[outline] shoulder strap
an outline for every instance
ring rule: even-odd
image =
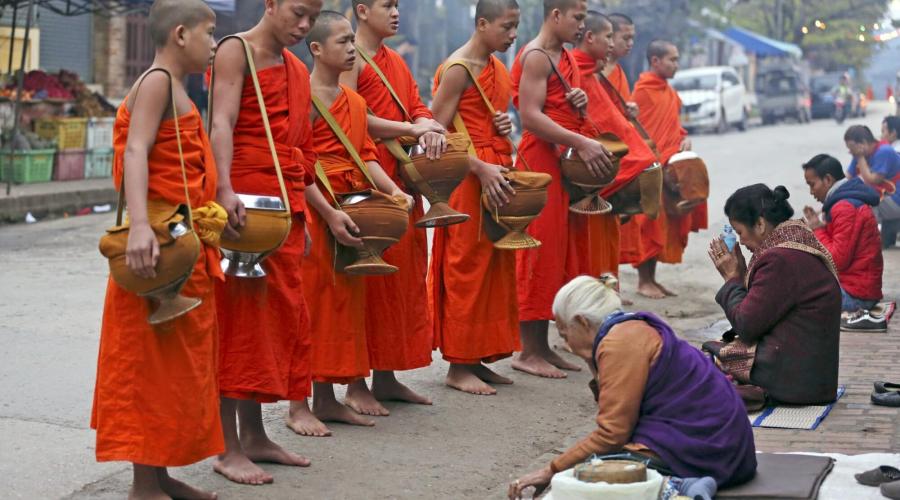
[[[472,81],[476,89],[480,95],[485,105],[492,117],[496,114],[496,110],[492,104],[486,93],[480,84],[477,77],[469,66],[463,60],[458,60],[449,63],[443,70],[442,74],[448,70],[453,66],[459,66],[463,67]],[[456,130],[465,134],[469,141],[470,154],[476,156],[472,142],[461,116],[456,112],[453,123]],[[518,154],[518,150],[514,142],[507,135],[507,139],[518,158],[521,158],[523,164],[528,171],[532,171],[524,157]]]
[[[561,72],[549,53],[545,50],[541,48],[533,48],[521,55],[521,59],[524,66],[524,58],[531,53],[537,51],[543,53],[547,58],[551,65],[552,70],[561,83],[566,93],[571,91],[572,87]],[[586,109],[576,109],[576,111],[580,117],[589,123],[594,129],[597,134],[601,133],[602,129],[592,120],[588,114]],[[564,49],[561,53],[561,57],[565,56],[565,52]]]
[[[268,144],[275,168],[283,203],[287,212],[291,213],[290,201],[289,201],[280,163],[276,149],[260,85],[258,78],[253,56],[249,44],[245,39],[238,35],[231,35],[224,38],[219,41],[219,47],[225,41],[233,38],[238,40],[242,43],[248,68],[253,84],[262,118]],[[213,63],[211,69],[208,102],[208,128],[211,133],[212,127],[213,103],[213,93],[215,72]]]
[[[541,48],[533,48],[522,54],[521,59],[524,66],[524,58],[531,53],[536,51],[543,53],[547,57],[553,71],[563,86],[567,93],[572,90],[571,86],[564,76],[560,71],[557,65],[553,60],[550,54],[545,50]],[[563,53],[561,51],[561,58]]]
[[[601,82],[604,86],[617,100],[625,116],[639,132],[643,139],[647,140],[651,139],[649,135],[645,129],[636,118],[632,116],[628,109],[627,104],[624,98],[618,90],[601,71],[597,73]],[[657,151],[653,152],[658,155]]]
[[[320,162],[317,160],[314,167],[316,177],[322,184],[324,186],[331,197],[334,205],[337,209],[341,210],[341,207],[336,194],[333,189],[325,171]]]
[[[151,73],[155,71],[163,72],[169,80],[169,84],[171,99],[171,104],[175,127],[177,148],[178,150],[183,183],[185,198],[185,202],[188,209],[187,217],[188,227],[193,230],[192,212],[186,174],[185,164],[180,132],[178,112],[176,106],[174,81],[171,75],[166,69],[157,67],[158,68],[151,68],[142,75],[136,87],[135,96],[133,103],[137,101],[137,92],[146,77]],[[123,211],[125,203],[125,163],[123,158],[123,169],[119,192],[118,200],[116,224],[118,226],[122,225],[123,219]]]
[[[363,59],[375,72],[387,89],[395,102],[401,110],[406,120],[410,122],[413,121],[406,108],[386,76],[371,56],[368,55],[359,45],[355,45],[357,52]]]
[[[360,170],[374,189],[378,189],[365,162],[360,157],[358,152],[340,125],[321,100],[317,96],[313,95],[312,100],[314,106],[319,113],[326,122],[348,152]]]

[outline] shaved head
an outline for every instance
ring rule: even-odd
[[[599,12],[593,10],[589,10],[585,19],[585,32],[600,33],[606,29],[611,28],[612,24],[611,20],[605,15]]]
[[[671,50],[677,47],[671,42],[665,40],[657,39],[649,43],[647,50],[647,59],[648,63],[652,63],[652,59],[655,57],[660,59],[665,57],[669,54]]]
[[[544,10],[543,18],[546,19],[556,9],[564,12],[577,6],[580,2],[580,0],[543,0],[543,12]]]
[[[608,19],[612,22],[613,31],[616,32],[620,31],[623,27],[628,26],[634,26],[633,20],[628,16],[624,14],[620,13],[613,13],[608,16]]]
[[[179,26],[183,26],[188,29],[193,28],[203,21],[215,20],[215,14],[203,0],[155,0],[150,9],[148,22],[151,38],[158,49],[167,45],[172,30]]]
[[[307,35],[306,40],[308,46],[315,42],[322,44],[331,36],[335,23],[348,22],[350,21],[342,14],[338,12],[329,10],[322,10],[318,16],[314,25]]]
[[[518,10],[519,6],[516,0],[478,0],[475,12],[475,22],[477,23],[479,19],[484,18],[487,22],[492,22],[503,15],[509,9]]]
[[[358,6],[362,5],[366,7],[371,8],[375,1],[376,0],[352,0],[352,9],[354,13],[354,15],[356,15]]]

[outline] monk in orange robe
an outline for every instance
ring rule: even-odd
[[[612,47],[609,53],[609,59],[602,71],[613,88],[627,102],[627,110],[633,117],[637,117],[637,105],[633,102],[630,85],[624,70],[619,62],[630,54],[634,46],[635,30],[635,25],[631,18],[626,15],[618,13],[608,15],[613,27]],[[622,220],[620,231],[620,264],[638,264],[656,256],[661,248],[661,238],[641,237],[642,232],[649,237],[658,233],[658,226],[652,219],[639,215],[626,220]],[[653,296],[658,292],[654,287],[649,287],[649,291]],[[610,95],[615,103],[618,96]],[[643,225],[648,225],[645,232]],[[642,240],[647,240],[647,246]]]
[[[355,235],[359,230],[346,213],[335,208],[333,194],[348,193],[374,189],[402,198],[411,206],[412,198],[402,192],[378,165],[376,147],[367,130],[367,105],[361,95],[338,83],[341,73],[353,68],[355,61],[354,35],[349,19],[336,12],[323,10],[306,40],[316,63],[310,78],[312,94],[334,119],[369,173],[365,174],[319,110],[313,109],[313,134],[316,138],[315,149],[323,172],[328,180],[328,187],[320,180],[307,191],[308,203],[314,209],[308,212],[308,225],[312,241],[310,253],[303,261],[303,288],[310,310],[316,311],[311,320],[312,341],[313,413],[320,421],[334,421],[359,425],[375,425],[371,421],[336,400],[332,384],[347,384],[366,378],[370,373],[366,331],[365,278],[344,273],[334,269],[336,242],[352,247],[361,247],[362,241]],[[308,403],[293,400],[291,413],[309,412]],[[328,435],[331,431],[317,434],[312,429],[309,435]]]
[[[407,234],[382,255],[385,261],[400,268],[391,275],[366,277],[366,327],[371,368],[373,372],[371,391],[362,380],[349,384],[346,403],[359,413],[384,417],[390,412],[379,402],[393,400],[421,404],[432,404],[430,399],[416,393],[396,379],[394,372],[426,367],[431,363],[432,339],[426,296],[427,242],[425,229],[413,226],[424,214],[421,197],[416,194]],[[390,153],[383,141],[404,137],[416,137],[430,158],[438,158],[445,145],[445,128],[433,120],[431,113],[421,100],[416,82],[402,57],[383,43],[398,32],[400,15],[397,0],[353,0],[353,8],[357,23],[357,59],[355,67],[341,76],[341,82],[363,96],[372,114],[368,118],[368,129],[373,138],[382,141],[378,146],[378,163],[397,185],[404,186],[399,175],[397,159]],[[396,94],[395,98],[372,65],[376,65]]]
[[[617,96],[611,96],[598,78],[597,71],[603,68],[612,44],[612,25],[608,17],[594,11],[589,11],[585,24],[585,31],[577,48],[572,52],[581,74],[582,87],[588,95],[588,114],[603,132],[612,132],[629,146],[629,152],[620,162],[620,169],[615,181],[601,192],[601,196],[609,196],[637,178],[641,172],[652,165],[656,160],[655,155],[626,117],[627,109],[622,109],[622,105]],[[582,273],[597,276],[604,273],[618,274],[620,251],[620,232],[618,216],[614,215],[579,216],[578,220],[585,221],[587,225],[589,252],[585,252],[587,259],[581,267]]]
[[[650,63],[650,71],[643,73],[637,83],[633,94],[640,110],[639,119],[655,142],[660,155],[660,160],[664,165],[674,153],[690,149],[690,141],[680,122],[681,101],[677,93],[667,82],[677,72],[679,56],[678,50],[672,43],[664,41],[654,41],[648,48],[647,56]],[[682,217],[671,216],[661,209],[660,223],[663,245],[657,260],[664,263],[679,263],[687,243],[688,234],[693,230],[693,214]],[[674,295],[657,283],[655,279],[655,262],[653,262],[653,276],[649,276],[666,295]],[[697,208],[705,212],[705,206]]]
[[[485,364],[507,357],[520,348],[516,297],[515,252],[495,248],[486,231],[481,198],[483,190],[497,207],[508,203],[512,189],[502,174],[512,166],[512,145],[507,136],[512,128],[507,112],[512,86],[508,70],[492,53],[507,50],[515,40],[520,11],[515,2],[508,0],[480,0],[476,6],[476,30],[468,42],[449,56],[436,73],[434,83],[435,95],[432,108],[436,118],[441,124],[450,126],[457,115],[462,120],[463,128],[472,142],[475,155],[470,159],[471,171],[448,200],[452,208],[471,217],[469,222],[436,229],[429,278],[429,297],[432,314],[435,345],[450,364],[446,380],[448,386],[473,394],[491,395],[497,392],[490,384],[511,384],[511,380],[492,371]],[[468,71],[474,75],[493,109],[489,109]]]
[[[200,305],[181,316],[156,325],[149,325],[150,301],[126,290],[109,278],[105,297],[91,425],[96,431],[96,460],[133,462],[134,479],[129,498],[159,498],[166,497],[215,498],[215,494],[201,491],[169,477],[166,467],[188,465],[223,451],[216,373],[217,328],[213,281],[222,277],[217,248],[219,235],[226,224],[224,211],[215,203],[216,167],[200,115],[184,91],[182,77],[204,71],[215,45],[212,35],[216,15],[200,0],[157,0],[150,9],[151,34],[157,46],[152,68],[133,87],[117,112],[114,128],[114,182],[117,189],[124,187],[130,227],[125,258],[130,271],[144,279],[156,276],[160,245],[150,225],[163,205],[170,207],[185,203],[185,185],[178,148],[180,139],[194,228],[202,242],[202,252],[180,294],[201,300]],[[183,39],[189,40],[187,47],[177,45]],[[165,71],[176,77],[172,84]],[[176,136],[176,114],[180,133]],[[172,88],[176,109],[172,109]],[[188,36],[181,38],[182,27]]]
[[[315,158],[309,114],[310,104],[309,72],[283,44],[284,40],[300,41],[295,36],[307,34],[321,8],[321,0],[266,0],[266,10],[258,25],[239,36],[249,44],[264,101],[293,216],[291,230],[285,242],[262,263],[267,275],[257,279],[229,277],[216,290],[220,330],[219,379],[226,450],[214,464],[215,471],[235,482],[256,485],[274,480],[253,461],[305,466],[310,462],[305,458],[286,451],[267,437],[262,421],[261,404],[285,400],[304,400],[311,392],[311,346],[309,316],[303,293],[300,262],[305,250],[305,186],[312,183]],[[237,237],[236,229],[245,223],[244,207],[235,193],[282,197],[254,86],[242,42],[234,36],[221,42],[214,63],[215,76],[210,88],[213,98],[210,135],[219,169],[218,200],[229,213],[229,224],[225,232]],[[288,420],[290,426],[325,427],[308,414],[306,420]],[[239,433],[236,418],[241,420]]]
[[[549,173],[554,180],[548,187],[548,200],[540,215],[529,225],[527,232],[543,243],[539,248],[517,252],[517,285],[522,352],[513,362],[513,368],[535,375],[560,379],[566,376],[560,369],[579,369],[576,365],[565,360],[550,348],[547,340],[552,301],[559,288],[579,272],[579,252],[584,252],[586,235],[578,232],[576,224],[572,222],[577,216],[569,211],[569,196],[563,187],[559,163],[560,156],[566,148],[573,148],[593,174],[598,177],[610,172],[612,167],[609,150],[591,138],[599,132],[581,115],[589,100],[581,86],[580,73],[572,55],[563,45],[574,42],[583,28],[587,10],[586,2],[582,0],[544,0],[545,17],[539,35],[524,47],[517,57],[511,71],[514,103],[519,109],[524,130],[517,158],[517,168],[521,168],[523,157],[534,170]],[[560,73],[561,79],[554,70],[554,64]]]

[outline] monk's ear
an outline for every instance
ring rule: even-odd
[[[477,21],[476,25],[476,29],[481,31],[485,30],[490,23],[489,23],[487,19],[483,18],[479,18]]]
[[[311,54],[315,57],[321,54],[321,45],[318,41],[314,41],[309,44],[309,50]]]
[[[361,3],[356,6],[355,14],[358,20],[363,21],[367,20],[367,17],[369,8],[365,4]]]
[[[274,15],[272,14],[274,14],[277,7],[278,1],[279,0],[265,0],[265,10],[266,14]]]
[[[180,47],[185,47],[186,45],[185,35],[188,29],[183,25],[179,25],[174,28],[174,36],[176,44]]]

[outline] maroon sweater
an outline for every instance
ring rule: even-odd
[[[723,285],[716,297],[738,337],[746,343],[758,343],[750,382],[763,388],[769,396],[778,401],[795,404],[822,404],[832,402],[837,393],[841,304],[841,295],[838,281],[818,257],[799,250],[779,248],[772,248],[759,258],[749,277],[749,289],[738,280],[730,280]]]

